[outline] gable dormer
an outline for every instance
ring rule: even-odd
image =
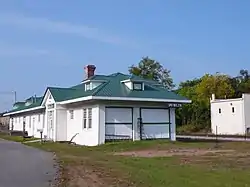
[[[25,105],[25,102],[16,102],[15,104],[14,102],[13,109],[17,109]]]
[[[120,82],[123,83],[128,89],[138,91],[143,91],[144,89],[144,82],[142,81],[136,80],[126,79],[128,80],[124,80]]]
[[[87,80],[83,82],[85,86],[85,91],[92,90],[96,88],[100,85],[106,81],[100,80]]]

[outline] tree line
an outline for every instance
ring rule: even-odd
[[[216,98],[222,99],[229,98],[235,98],[242,97],[242,93],[250,93],[250,76],[248,70],[243,69],[239,71],[238,76],[232,76],[225,74],[219,73],[217,72],[213,74],[206,74],[201,77],[183,81],[177,87],[174,83],[173,79],[170,74],[172,72],[166,68],[164,68],[162,64],[155,60],[148,57],[143,57],[137,65],[133,65],[129,67],[129,73],[138,76],[148,79],[154,80],[164,85],[164,87],[192,100],[191,104],[184,105],[176,111],[176,120],[177,128],[179,132],[199,132],[203,131],[210,132],[210,99],[212,94],[216,94]]]

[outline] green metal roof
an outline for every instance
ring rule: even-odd
[[[106,75],[94,75],[87,80],[99,80],[105,82],[100,85],[92,90],[85,91],[85,84],[83,83],[67,88],[48,87],[47,90],[49,90],[53,97],[56,102],[64,101],[79,98],[89,96],[112,97],[142,98],[159,99],[183,100],[188,100],[188,99],[179,95],[160,86],[158,82],[144,79],[140,77],[132,75],[127,75],[120,73],[115,73],[110,75],[104,76]],[[129,79],[133,81],[137,81],[144,82],[144,91],[131,90],[124,85],[121,81]],[[34,98],[32,104],[28,106],[21,106],[13,110],[8,112],[8,113],[12,112],[19,111],[35,107],[40,106],[43,99],[43,97],[37,97],[34,102]],[[25,101],[32,101],[32,97]]]
[[[36,99],[34,99],[33,103],[27,106],[25,106],[25,102],[23,102],[24,104],[19,106],[18,108],[12,110],[7,112],[8,113],[10,113],[24,110],[34,108],[40,106],[42,101],[43,97],[36,97]],[[19,103],[18,101],[17,103]]]

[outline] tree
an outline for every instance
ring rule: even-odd
[[[167,69],[162,66],[159,62],[149,58],[150,57],[143,57],[137,66],[133,65],[129,67],[129,73],[143,78],[156,81],[162,84],[163,84],[163,86],[169,89],[171,89],[174,87],[173,80],[170,75],[170,70]]]
[[[212,94],[215,94],[217,98],[225,99],[226,98],[233,98],[235,94],[235,91],[231,84],[231,78],[227,75],[217,73],[214,75],[206,74],[206,75],[202,77],[201,81],[198,85],[196,89],[196,93],[198,97],[199,100],[204,102],[208,104],[209,106],[209,99],[210,99]]]
[[[235,90],[235,97],[241,97],[243,93],[250,93],[250,76],[248,72],[248,70],[246,70],[242,69],[241,71],[240,69],[239,76],[237,76],[231,79],[231,84]]]
[[[192,100],[192,104],[185,105],[181,108],[177,110],[176,121],[178,126],[182,126],[184,128],[178,128],[185,132],[190,131],[197,131],[206,130],[206,131],[210,129],[210,99],[212,94],[215,94],[217,98],[226,98],[224,97],[230,98],[234,97],[235,91],[231,84],[231,78],[227,75],[217,73],[213,75],[207,74],[199,79],[190,80],[180,83],[177,93],[186,97]]]
[[[199,131],[202,129],[209,129],[209,111],[208,107],[198,100],[197,93],[196,93],[198,85],[201,83],[202,79],[200,78],[198,79],[188,80],[184,82],[181,82],[177,91],[177,93],[188,98],[192,100],[191,104],[184,105],[176,111],[176,121],[178,128],[179,132],[185,131],[186,133],[189,132]]]

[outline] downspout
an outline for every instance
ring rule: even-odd
[[[171,111],[169,110],[171,110],[170,106],[168,110],[169,118],[169,138],[171,141]]]
[[[247,134],[245,133],[247,133],[246,131],[247,127],[246,129],[246,125],[245,121],[246,123],[245,119],[246,121],[245,116],[245,109],[244,111],[245,107],[245,103],[244,94],[242,94],[242,117],[244,130],[245,139]]]

